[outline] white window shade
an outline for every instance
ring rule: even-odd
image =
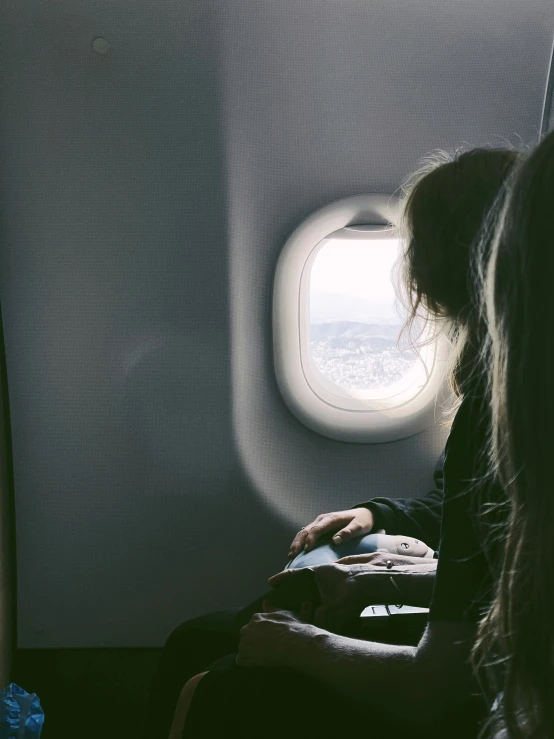
[[[398,204],[396,198],[385,195],[360,195],[337,201],[310,215],[288,239],[278,261],[274,283],[273,306],[274,353],[277,381],[288,407],[300,421],[320,434],[337,440],[364,443],[388,442],[410,436],[435,424],[436,394],[441,387],[448,350],[444,340],[419,348],[416,353],[408,347],[396,348],[401,322],[389,271],[398,254],[399,242],[390,224],[395,222]]]

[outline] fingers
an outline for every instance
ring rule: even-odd
[[[329,532],[330,527],[333,531],[345,521],[334,524],[334,528],[330,517],[338,515],[336,514],[324,514],[319,516],[310,524],[298,532],[288,552],[289,557],[295,557],[302,551],[306,552],[311,550],[317,542],[320,537]]]
[[[363,508],[334,512],[320,515],[313,522],[297,533],[289,550],[289,557],[295,557],[302,551],[311,551],[323,535],[334,534],[333,543],[338,545],[355,537],[365,536],[373,529],[373,513],[369,509]]]
[[[344,516],[345,512],[334,512],[336,513],[321,514],[311,523],[298,532],[290,547],[288,557],[295,557],[302,551],[310,551],[314,546],[320,537],[327,533],[331,533],[350,521],[352,517]]]
[[[369,522],[369,517],[373,515],[365,508],[360,515],[357,510],[351,510],[338,512],[324,515],[319,522],[317,521],[305,530],[308,532],[305,538],[305,551],[311,550],[322,536],[335,533],[332,540],[334,544],[338,545],[354,537],[362,536],[370,531],[373,523],[372,516]]]
[[[319,539],[325,535],[334,533],[342,527],[349,525],[355,515],[355,511],[340,511],[320,515],[311,523],[298,533],[293,541],[289,551],[289,557],[295,557],[302,551],[307,552],[313,549]]]
[[[338,545],[355,537],[362,537],[371,532],[374,524],[373,513],[368,509],[363,507],[358,509],[354,509],[349,512],[354,514],[346,525],[333,536],[333,544]]]
[[[304,552],[307,552],[313,549],[320,537],[329,532],[329,528],[333,525],[327,520],[319,523],[315,523],[306,529],[306,535],[304,541]]]
[[[307,526],[297,533],[293,540],[289,549],[288,556],[290,558],[296,557],[304,547],[304,541],[306,537],[307,533],[305,533]]]
[[[339,545],[349,540],[354,537],[358,537],[363,535],[362,526],[354,520],[349,523],[349,525],[340,530],[334,535],[332,540],[335,545]]]

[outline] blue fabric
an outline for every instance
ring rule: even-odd
[[[354,555],[372,553],[376,552],[379,547],[379,534],[369,534],[365,536],[354,538],[346,542],[336,545],[332,543],[323,543],[307,553],[302,552],[290,562],[287,565],[285,569],[298,568],[313,566],[335,562],[342,557]]]
[[[378,533],[371,533],[362,537],[355,537],[340,544],[334,544],[330,535],[323,537],[311,551],[300,553],[286,565],[285,569],[296,569],[315,566],[335,562],[343,557],[357,555],[374,553],[379,550],[394,554],[398,553],[397,542],[389,536]],[[426,547],[428,557],[434,553]],[[408,539],[408,535],[403,535]]]
[[[37,695],[28,693],[16,684],[12,682],[0,692],[0,739],[39,739],[44,721],[44,713]]]

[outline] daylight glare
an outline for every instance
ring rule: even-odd
[[[365,298],[373,302],[382,301],[388,303],[394,302],[394,295],[390,278],[391,269],[398,253],[399,239],[357,241],[333,239],[321,247],[313,264],[311,274],[311,291],[316,292],[336,293]]]
[[[408,380],[417,361],[416,355],[411,350],[399,351],[397,343],[402,321],[398,314],[396,298],[391,278],[391,270],[398,256],[399,239],[346,240],[337,238],[331,239],[320,248],[313,262],[310,275],[310,343],[311,357],[318,371],[337,386],[344,389],[369,391],[381,397],[386,389]]]

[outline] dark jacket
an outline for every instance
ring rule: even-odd
[[[367,502],[361,503],[353,507],[365,507],[372,511],[374,518],[373,532],[383,528],[387,534],[409,536],[420,540],[436,551],[439,546],[443,501],[444,497],[443,470],[445,455],[444,451],[440,457],[435,468],[433,478],[436,487],[424,496],[416,498],[374,498]]]

